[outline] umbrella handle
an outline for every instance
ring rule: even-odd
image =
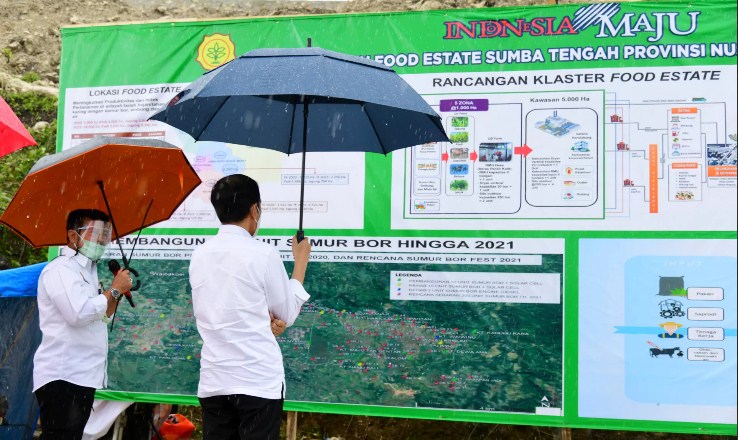
[[[135,291],[139,289],[141,285],[141,280],[137,279],[135,284],[124,295],[129,302],[131,307],[135,307],[130,292]],[[118,305],[116,301],[115,311],[112,318],[110,330],[112,331],[117,313],[117,309]],[[138,279],[139,274],[138,271],[129,267],[125,268],[131,273]],[[111,269],[114,275],[120,268],[119,263],[115,260],[111,260],[109,263],[115,262],[115,266],[117,266],[117,269]],[[117,300],[120,301],[120,298]],[[110,263],[109,266],[110,269]]]
[[[300,229],[296,232],[297,242],[299,243],[303,241],[305,237],[304,232],[302,229]]]
[[[141,280],[137,279],[135,285],[129,290],[132,291],[136,291],[140,288],[141,284]],[[127,270],[131,273],[138,279],[139,275],[138,271],[128,266]]]

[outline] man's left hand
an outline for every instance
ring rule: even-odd
[[[281,320],[277,318],[270,312],[271,326],[270,324],[271,331],[275,337],[280,336],[286,329],[286,322]]]

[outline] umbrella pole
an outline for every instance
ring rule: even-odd
[[[104,189],[104,185],[102,181],[97,182],[101,190],[103,197],[111,222],[119,247],[124,264],[124,268],[127,269],[137,277],[138,277],[138,272],[134,269],[129,267],[129,261],[126,257],[121,244],[109,204]],[[135,241],[131,253],[131,257],[139,237],[149,211],[153,202],[153,198],[152,198],[144,215],[142,226],[139,230],[139,233]],[[130,291],[134,291],[139,289],[141,284],[140,280],[136,279],[136,285],[131,287]],[[117,307],[117,302],[111,322],[111,331],[113,328],[117,312]],[[135,307],[131,299],[127,296],[128,299],[132,307]],[[114,264],[118,265],[117,260]]]
[[[102,193],[103,199],[109,214],[111,222],[121,254],[122,259],[124,263],[124,268],[129,269],[129,264],[128,260],[126,257],[121,244],[116,226],[113,217],[106,194],[104,190],[104,185],[102,181],[97,181],[98,185]]]
[[[307,144],[306,146],[307,138],[308,105],[307,97],[303,95],[303,133],[302,140],[303,148],[301,177],[301,190],[299,212],[299,228],[296,235],[298,243],[304,239],[303,222],[303,208],[304,196],[305,174],[306,162]],[[307,38],[307,47],[311,47],[311,38]]]
[[[123,250],[121,242],[120,242],[117,230],[107,198],[104,189],[104,183],[101,181],[97,181],[98,185],[102,193],[103,199],[105,203],[110,219],[119,247],[124,264],[124,268],[128,269],[128,262]],[[114,313],[111,322],[111,331],[112,331],[117,313],[117,309],[119,302],[116,302],[115,307]]]
[[[301,187],[299,211],[299,228],[297,232],[297,239],[298,243],[304,239],[303,222],[303,208],[304,198],[305,176],[307,145],[307,133],[308,111],[308,103],[307,98],[303,96],[303,131],[302,142],[303,146],[302,163],[302,170]]]

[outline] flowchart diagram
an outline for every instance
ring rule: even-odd
[[[495,87],[477,87],[474,93],[465,93],[463,87],[452,87],[438,95],[437,76],[418,75],[410,78],[412,84],[438,112],[452,142],[444,144],[416,147],[393,153],[393,228],[447,228],[466,229],[487,228],[512,230],[524,227],[514,220],[534,221],[536,229],[559,230],[570,228],[574,219],[578,230],[734,230],[735,215],[704,215],[709,212],[736,212],[738,144],[736,130],[736,110],[725,97],[735,93],[736,66],[713,67],[710,80],[687,75],[695,69],[687,67],[633,69],[627,82],[619,69],[600,69],[596,76],[602,80],[588,90],[575,90],[583,84],[557,84],[559,91],[546,84],[525,84],[525,76],[508,75],[506,79],[516,78],[516,85],[507,85],[503,94]],[[660,81],[632,81],[637,73],[646,78],[645,71],[653,78],[667,78]],[[672,78],[691,78],[677,81]]]
[[[526,164],[526,200],[531,206],[553,208],[580,207],[585,208],[595,206],[598,199],[601,177],[599,170],[599,144],[598,114],[593,108],[580,107],[563,110],[537,109],[530,112],[527,119],[534,122],[533,126],[537,129],[529,132],[527,138],[531,145],[550,145],[555,154],[531,154]],[[595,218],[602,218],[602,211],[591,210]]]
[[[705,375],[721,376],[728,373],[724,365],[735,361],[735,269],[735,258],[718,256],[636,256],[625,263],[625,300],[627,304],[624,326],[615,326],[615,333],[625,336],[626,395],[633,400],[644,402],[695,403],[729,405],[736,401],[699,392],[685,392],[685,390],[705,385],[694,376]]]
[[[406,174],[408,181],[405,206],[407,216],[446,218],[603,218],[602,187],[602,159],[601,112],[604,97],[602,91],[560,92],[526,94],[502,94],[444,97],[433,103],[439,111],[451,142],[425,144],[409,149]]]
[[[736,423],[736,385],[736,239],[581,239],[579,243],[579,328],[587,330],[579,333],[579,412],[587,417],[631,418],[641,420],[694,421],[708,414],[709,422]]]
[[[641,213],[656,214],[672,210],[676,204],[703,202],[708,192],[713,198],[735,193],[738,158],[736,151],[736,134],[730,132],[727,122],[726,102],[711,102],[701,97],[684,99],[677,103],[634,103],[608,92],[605,110],[607,114],[605,126],[606,143],[605,148],[607,173],[614,176],[615,184],[607,188],[606,216],[611,217],[628,217]]]

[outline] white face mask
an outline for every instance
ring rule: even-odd
[[[257,236],[259,229],[261,217],[261,212],[259,209],[259,217],[256,222],[256,228],[253,235],[255,237]]]
[[[82,242],[82,246],[77,249],[79,253],[87,257],[93,261],[98,261],[104,253],[107,245],[111,239],[111,229],[110,224],[100,220],[95,220],[75,231]]]
[[[80,238],[83,244],[82,247],[78,248],[78,252],[88,258],[94,262],[98,261],[104,253],[106,249],[106,245],[99,244],[99,243],[86,240],[80,236]]]

